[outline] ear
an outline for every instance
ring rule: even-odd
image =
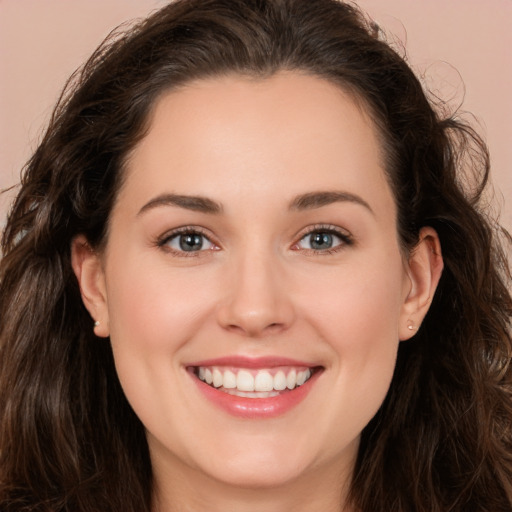
[[[401,341],[411,338],[418,330],[429,308],[441,276],[443,268],[443,262],[440,242],[436,231],[430,227],[425,227],[420,230],[419,241],[411,253],[408,260],[405,264],[409,282],[405,295],[400,319],[399,332],[399,337]]]
[[[95,322],[94,327],[95,334],[100,337],[109,337],[109,326],[108,305],[104,273],[101,259],[97,252],[92,249],[86,239],[82,234],[73,239],[71,247],[71,259],[72,267],[78,281],[83,302]]]

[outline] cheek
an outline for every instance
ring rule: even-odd
[[[403,283],[404,275],[400,258],[381,258],[370,258],[355,265],[333,267],[322,275],[315,275],[308,289],[318,291],[314,295],[302,293],[304,314],[308,314],[312,322],[316,322],[320,331],[327,331],[326,338],[330,339],[333,345],[340,348],[363,350],[365,346],[375,346],[380,344],[379,340],[392,339],[395,344],[398,339],[398,327],[404,298]]]
[[[210,298],[211,292],[206,285],[200,271],[180,273],[170,272],[168,268],[162,268],[154,263],[150,265],[140,265],[144,272],[129,272],[120,268],[111,274],[111,286],[109,286],[108,301],[111,335],[112,340],[122,340],[123,348],[129,345],[135,350],[140,350],[149,357],[161,351],[177,350],[179,344],[193,337],[195,331],[199,329],[204,315],[204,305]],[[126,275],[133,276],[126,280]]]
[[[307,311],[309,322],[329,345],[332,353],[331,369],[335,379],[336,396],[342,406],[338,410],[332,409],[332,422],[335,426],[334,430],[347,428],[347,417],[352,417],[354,432],[360,431],[378,410],[388,390],[394,371],[399,341],[398,329],[403,297],[402,282],[403,276],[401,263],[391,259],[387,264],[379,265],[375,264],[350,267],[350,272],[341,270],[331,273],[324,283],[324,292],[314,300],[309,299]]]
[[[117,373],[126,397],[141,420],[150,431],[166,424],[177,440],[180,435],[174,429],[173,411],[181,411],[182,403],[180,399],[185,393],[183,380],[181,374],[183,370],[180,365],[182,350],[194,339],[196,334],[205,324],[206,304],[213,292],[204,286],[202,272],[175,273],[153,261],[151,265],[143,265],[139,259],[136,264],[124,264],[111,269],[107,284],[111,342]],[[174,390],[165,393],[161,390]]]

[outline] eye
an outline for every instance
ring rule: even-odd
[[[210,241],[208,237],[202,233],[196,230],[187,230],[185,231],[175,232],[168,235],[160,241],[158,243],[159,246],[170,250],[176,253],[195,253],[206,250],[215,250],[217,247],[214,243]]]
[[[342,247],[353,243],[351,237],[347,234],[331,228],[315,228],[300,239],[293,248],[319,252],[332,252]]]

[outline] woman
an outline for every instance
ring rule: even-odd
[[[511,298],[506,286],[510,273],[495,230],[478,207],[489,169],[484,145],[468,125],[434,113],[411,70],[351,5],[329,0],[181,0],[168,5],[128,33],[102,45],[70,85],[27,169],[4,233],[1,271],[0,472],[2,510],[92,511],[249,510],[427,511],[512,510]]]

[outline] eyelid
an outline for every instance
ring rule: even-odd
[[[215,250],[219,250],[220,248],[218,243],[210,232],[200,226],[189,225],[174,228],[157,237],[155,241],[155,245],[164,250],[175,254],[179,256],[185,257],[198,256],[202,253]],[[198,234],[204,237],[211,244],[215,246],[214,248],[204,249],[197,251],[189,251],[191,252],[177,250],[167,245],[169,241],[178,236],[184,234]]]
[[[296,237],[296,241],[293,243],[292,248],[295,247],[307,236],[317,232],[332,234],[340,238],[342,243],[334,247],[325,250],[307,249],[303,249],[299,248],[295,249],[304,252],[309,252],[313,254],[331,254],[339,251],[348,246],[352,246],[354,243],[353,235],[347,230],[335,225],[329,224],[315,224],[300,231]]]

